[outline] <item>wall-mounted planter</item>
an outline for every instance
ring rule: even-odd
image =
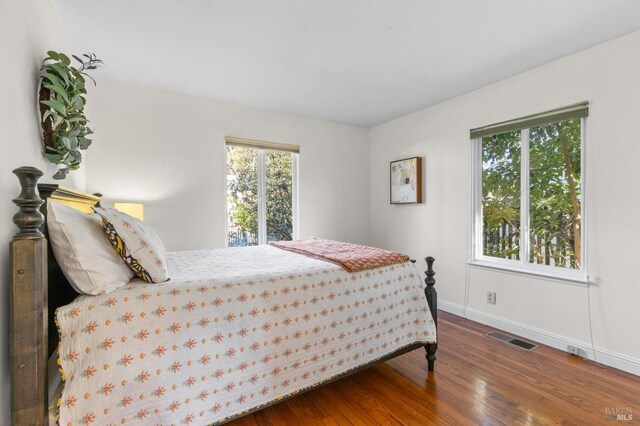
[[[92,143],[88,136],[93,132],[88,126],[88,120],[84,114],[86,87],[85,77],[91,78],[95,85],[95,80],[88,75],[86,71],[93,70],[103,64],[94,54],[86,54],[82,55],[85,59],[72,55],[75,60],[80,64],[77,68],[71,65],[71,59],[64,54],[50,51],[43,62],[40,72],[41,81],[38,100],[43,141],[43,155],[49,161],[59,166],[58,171],[54,174],[53,179],[64,179],[70,171],[79,169],[82,159],[81,150],[86,150]]]

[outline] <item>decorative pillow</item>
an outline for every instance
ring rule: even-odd
[[[136,276],[149,283],[159,283],[169,280],[169,275],[166,266],[165,249],[158,235],[147,225],[141,221],[126,214],[111,208],[103,208],[93,207],[94,211],[102,217],[103,230],[118,254],[131,269]]]
[[[56,202],[49,202],[47,220],[49,239],[55,257],[68,281],[77,292],[92,295],[111,292],[127,284],[134,275],[114,251],[110,243],[104,236],[102,229],[100,216],[96,214],[85,214],[75,209]]]

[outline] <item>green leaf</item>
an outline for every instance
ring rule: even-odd
[[[62,88],[53,84],[45,84],[44,87],[58,94],[68,103],[69,103],[69,99],[67,94],[65,90]]]
[[[45,80],[47,80],[51,83],[64,89],[66,86],[57,76],[51,73],[44,71],[45,72],[41,72],[40,76]]]
[[[61,168],[63,169],[59,169],[53,176],[53,179],[57,180],[61,180],[65,178],[67,175],[69,171],[69,169],[67,168]]]
[[[72,164],[76,163],[79,165],[82,159],[82,154],[77,150],[74,150],[70,151],[70,156],[72,159]]]
[[[78,69],[71,67],[70,66],[69,71],[71,76],[77,79],[78,78],[81,76],[81,71],[78,70]]]
[[[73,105],[76,110],[82,110],[84,106],[83,98],[80,96],[79,96],[75,98],[74,101]]]
[[[69,154],[70,153],[66,153],[61,160],[60,163],[67,166],[71,164],[73,159]]]
[[[59,53],[59,61],[64,64],[64,65],[69,66],[71,62],[69,57],[66,55],[62,53]]]
[[[69,138],[65,136],[64,135],[61,139],[61,141],[64,146],[67,150],[70,150],[71,148],[71,142]]]
[[[60,55],[58,52],[50,50],[50,51],[47,52],[48,58],[53,59],[51,60],[59,61],[60,59]]]
[[[71,82],[68,68],[67,68],[62,65],[58,63],[54,63],[49,65],[52,70],[59,76],[64,80],[67,85],[71,84]]]
[[[43,155],[47,160],[55,164],[59,164],[62,158],[63,157],[59,154],[55,154],[44,152]]]
[[[67,139],[69,140],[71,152],[73,153],[78,147],[78,142],[77,137],[73,135],[69,135]]]
[[[84,77],[85,75],[88,76],[90,76],[87,74],[78,72],[77,76],[76,76],[78,84],[78,88],[79,87],[83,90],[85,89],[85,85],[86,81]]]
[[[46,59],[50,59],[56,61],[57,61],[67,66],[71,65],[70,64],[70,60],[68,56],[63,53],[61,53],[53,51],[48,51],[47,54],[48,54],[48,58]]]
[[[54,100],[44,100],[39,102],[50,107],[60,114],[65,117],[67,116],[65,105],[58,101]]]
[[[50,109],[47,109],[43,115],[42,120],[43,124],[47,119],[48,118],[52,115],[52,113]]]
[[[83,72],[82,74],[92,80],[92,81],[95,87],[96,84],[97,86],[97,84],[94,78],[92,77],[88,74]]]
[[[80,149],[86,150],[91,144],[92,142],[93,141],[89,139],[84,137],[80,137],[78,140],[79,145]]]

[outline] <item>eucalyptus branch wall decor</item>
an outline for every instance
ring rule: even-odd
[[[86,150],[92,143],[88,136],[94,132],[88,127],[88,120],[84,114],[86,87],[85,76],[92,80],[95,86],[95,80],[86,72],[97,69],[103,63],[93,54],[82,54],[83,58],[73,55],[71,56],[79,63],[78,67],[73,66],[70,59],[67,55],[50,50],[44,60],[40,71],[41,83],[39,95],[39,102],[44,149],[43,154],[47,160],[60,166],[52,178],[57,179],[64,179],[70,171],[78,169],[82,160],[81,150]]]

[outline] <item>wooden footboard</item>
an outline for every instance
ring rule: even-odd
[[[427,271],[424,272],[426,276],[425,281],[426,286],[425,289],[425,294],[431,314],[437,330],[437,292],[435,289],[435,284],[436,282],[434,278],[435,272],[433,269],[433,264],[436,259],[430,256],[425,258],[427,265]],[[431,343],[424,346],[427,353],[426,357],[428,362],[428,367],[429,371],[434,371],[434,368],[436,359],[437,343]],[[411,262],[415,264],[415,260],[411,258]]]
[[[427,257],[425,260],[427,264],[427,271],[425,271],[426,276],[425,281],[426,286],[425,293],[432,316],[437,329],[437,292],[435,289],[435,272],[433,269],[433,264],[436,260],[432,257]],[[425,346],[427,353],[426,357],[428,361],[428,367],[429,371],[433,371],[436,358],[437,343],[430,343]]]

